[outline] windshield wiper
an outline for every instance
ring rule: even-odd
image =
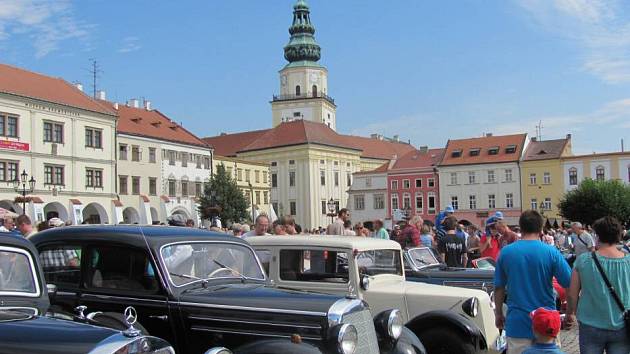
[[[170,272],[168,273],[172,276],[182,277],[180,278],[195,280],[202,280],[201,278],[194,276],[186,274],[181,274]]]
[[[242,282],[249,279],[249,278],[245,276],[236,270],[223,264],[220,262],[214,259],[213,258],[213,262],[219,266],[219,267],[224,268],[229,270],[240,277]]]

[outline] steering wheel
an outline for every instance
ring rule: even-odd
[[[230,269],[221,267],[223,268],[219,268],[211,272],[208,276],[208,278],[212,278],[213,277],[218,273],[224,271],[230,272],[231,275],[232,271]]]

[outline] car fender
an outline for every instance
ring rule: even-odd
[[[314,346],[308,343],[300,342],[302,343],[294,343],[288,339],[272,339],[268,340],[264,340],[252,342],[233,350],[233,354],[273,354],[277,353],[290,354],[323,354],[325,352]]]
[[[467,339],[476,347],[480,349],[486,349],[487,345],[485,337],[477,325],[469,319],[458,314],[447,310],[437,310],[433,311],[430,311],[417,316],[409,321],[406,325],[413,332],[420,337],[419,333],[427,329],[439,327],[441,326],[451,328],[461,334],[463,339]]]
[[[381,348],[381,354],[426,354],[426,350],[421,342],[417,336],[407,327],[403,327],[403,330],[394,347],[390,349],[386,346],[385,347],[382,343],[378,343]]]

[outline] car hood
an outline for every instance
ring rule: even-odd
[[[34,354],[42,353],[88,353],[101,341],[117,333],[113,330],[74,322],[29,314],[22,310],[0,310],[0,346],[0,353],[13,353],[26,352]]]
[[[194,303],[229,307],[230,306],[242,307],[269,312],[268,310],[278,310],[278,312],[294,311],[299,312],[303,311],[316,312],[327,314],[328,310],[340,297],[335,295],[331,295],[280,288],[266,284],[238,283],[230,283],[232,284],[209,285],[205,288],[199,288],[180,294],[179,302]]]
[[[417,271],[412,271],[411,273],[425,274],[431,277],[448,278],[480,279],[488,281],[493,281],[494,277],[494,270],[483,269],[467,268],[444,267],[440,268],[433,268],[421,269]]]
[[[442,309],[449,310],[455,308],[469,298],[473,297],[482,298],[487,298],[488,294],[481,290],[470,289],[457,287],[444,286],[418,282],[413,282],[407,281],[405,285],[405,294],[409,310],[420,307],[428,310],[433,309]]]

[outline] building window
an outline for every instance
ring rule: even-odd
[[[271,167],[276,167],[277,166],[277,162],[275,161],[274,161],[270,163]]]
[[[468,174],[469,180],[469,184],[475,184],[476,182],[476,173],[473,171],[469,171]]]
[[[429,178],[427,183],[428,185],[428,187],[435,187],[435,179],[433,178]]]
[[[86,128],[85,131],[85,146],[99,149],[102,148],[102,130],[98,129],[90,128]]]
[[[237,170],[237,181],[242,181],[243,179],[243,170],[239,168]]]
[[[278,177],[277,173],[272,173],[271,176],[271,187],[273,188],[277,188],[278,186]]]
[[[157,195],[157,178],[153,177],[149,177],[149,194],[153,196]]]
[[[256,205],[260,205],[261,204],[260,201],[260,191],[255,191],[255,201]]]
[[[457,185],[458,183],[457,173],[455,172],[451,173],[450,174],[450,184],[453,185]]]
[[[44,165],[45,183],[47,185],[64,185],[64,166],[52,165]]]
[[[391,190],[397,190],[398,188],[398,181],[396,180],[392,180],[391,183]]]
[[[424,200],[423,195],[416,195],[415,198],[415,205],[416,211],[422,213],[424,208]]]
[[[127,160],[127,145],[125,144],[120,144],[119,147],[119,160]]]
[[[382,194],[377,194],[373,195],[373,207],[375,210],[379,210],[384,209],[385,206],[384,201],[384,195]]]
[[[512,154],[516,152],[516,145],[508,145],[505,150],[505,153],[508,154]]]
[[[506,208],[512,208],[514,207],[513,194],[511,193],[506,193],[505,204]]]
[[[578,184],[578,180],[577,169],[575,168],[570,168],[569,171],[569,184],[572,186],[574,186]]]
[[[406,179],[405,179],[401,182],[403,182],[403,189],[409,189],[410,187],[410,180]]]
[[[418,188],[422,188],[422,179],[415,179],[415,187]]]
[[[132,146],[132,161],[138,162],[141,161],[141,151],[139,146]]]
[[[296,85],[295,90],[296,96],[300,96],[301,94],[301,89],[300,85]]]
[[[289,160],[289,165],[295,165],[295,160]]]
[[[455,150],[451,153],[451,157],[456,158],[461,157],[462,155],[462,150]]]
[[[152,163],[156,163],[156,148],[149,148],[149,162]]]
[[[409,194],[408,193],[404,193],[403,196],[403,209],[411,209],[411,198]]]
[[[321,203],[321,213],[325,215],[326,213],[327,215],[327,202],[326,200],[322,200]]]
[[[263,171],[262,174],[262,183],[266,183],[265,184],[269,182],[268,177],[268,173],[267,171]],[[266,202],[265,204],[267,204]]]
[[[430,214],[434,214],[436,211],[436,198],[435,193],[431,192],[429,193],[428,194],[428,213]]]
[[[9,115],[5,113],[0,113],[0,136],[18,138],[18,117],[16,116]]]
[[[604,181],[605,179],[605,170],[603,166],[598,166],[596,169],[596,180],[599,181]]]
[[[326,178],[326,174],[324,170],[320,170],[320,184],[321,186],[325,186],[326,182],[325,183]]]
[[[451,196],[451,205],[455,211],[459,209],[458,201],[458,197],[456,196]]]
[[[203,157],[204,167],[204,169],[209,170],[211,169],[211,161],[210,157]]]
[[[488,207],[489,209],[493,209],[496,208],[496,199],[494,194],[489,194],[488,197]]]
[[[188,186],[188,181],[182,180],[181,183],[181,194],[183,197],[187,197],[189,195],[188,190],[189,184]]]
[[[335,171],[333,177],[334,175],[334,186],[338,187],[339,185],[339,172],[337,171]]]
[[[364,210],[365,208],[365,204],[364,195],[355,195],[354,198],[354,209],[357,210]]]
[[[139,195],[140,193],[140,177],[138,176],[132,176],[132,194],[135,195]]]
[[[269,201],[268,197],[268,193],[269,192],[265,191],[263,193],[263,204],[267,205]]]
[[[488,154],[491,155],[497,155],[499,151],[499,147],[497,146],[493,147],[492,147],[488,149]]]
[[[529,179],[530,181],[530,185],[536,185],[537,183],[537,178],[536,173],[530,173]]]
[[[173,166],[175,165],[176,157],[176,152],[174,151],[168,151],[169,165]]]
[[[352,177],[350,173],[349,173],[345,176],[347,176],[347,185],[349,188],[352,184]]]
[[[86,187],[91,187],[102,188],[103,186],[103,171],[100,169],[93,169],[87,168],[86,171]]]
[[[63,124],[61,123],[48,122],[44,122],[44,142],[63,143]]]
[[[195,196],[197,197],[201,197],[203,193],[203,186],[202,182],[195,182]]]
[[[398,196],[399,195],[395,194],[391,196],[391,200],[392,210],[399,209],[399,203]]]
[[[543,205],[543,208],[546,210],[550,210],[552,209],[552,205],[551,198],[545,198]]]
[[[488,170],[487,173],[487,182],[490,183],[495,183],[495,171],[493,170]]]
[[[249,169],[245,169],[245,181],[247,182],[251,182],[251,171]]]
[[[290,215],[297,215],[296,201],[290,201]]]
[[[476,195],[469,195],[469,209],[477,209],[477,206]]]
[[[550,172],[544,172],[543,177],[543,184],[551,184],[551,177]]]
[[[505,172],[505,182],[512,182],[513,180],[513,173],[512,169],[506,169]]]
[[[318,94],[317,87],[318,86],[314,85],[312,87],[312,93],[313,97],[318,97]]]
[[[371,177],[366,177],[365,180],[365,185],[366,187],[370,187],[372,186],[372,182]]]
[[[255,183],[260,183],[260,172],[259,170],[255,170],[254,172],[255,178]]]
[[[124,195],[128,194],[128,189],[127,176],[120,175],[119,178],[119,194]]]
[[[294,171],[289,171],[289,186],[291,187],[295,187],[296,181],[296,172]],[[291,215],[293,215],[292,213]]]
[[[184,152],[181,152],[180,154],[181,162],[182,162],[181,166],[183,167],[187,167],[188,165],[188,153]]]
[[[175,197],[176,195],[176,181],[173,179],[169,179],[168,184],[168,192],[170,197]]]
[[[537,200],[536,198],[532,198],[530,202],[530,209],[532,210],[536,210],[538,209],[538,205]]]
[[[0,181],[7,182],[11,182],[18,179],[19,164],[18,161],[8,161],[0,161]]]

